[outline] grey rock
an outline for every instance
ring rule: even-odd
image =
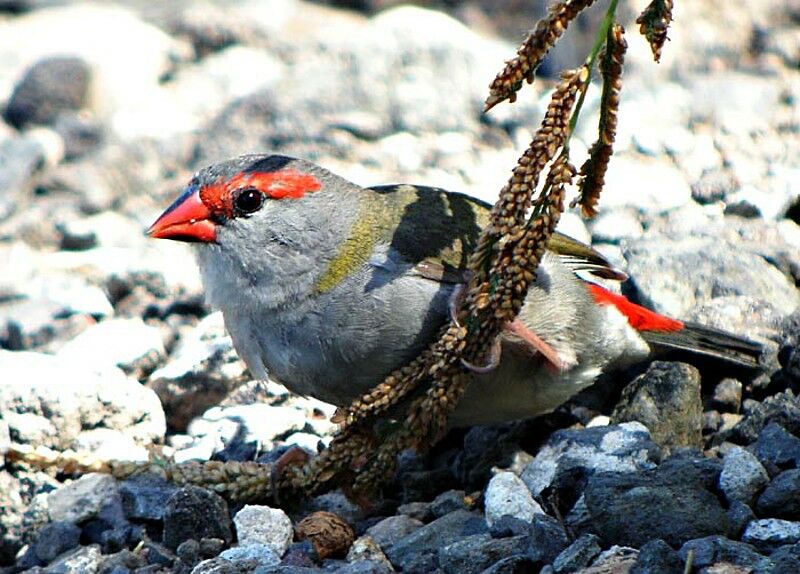
[[[46,124],[54,123],[60,114],[69,111],[76,111],[88,105],[90,92],[91,72],[90,66],[81,58],[65,56],[42,59],[29,68],[15,87],[4,112],[4,118],[12,125],[19,128],[31,123]]]
[[[336,574],[390,574],[395,571],[391,566],[381,562],[377,562],[370,560],[361,560],[346,564],[335,570]]]
[[[259,566],[271,566],[280,563],[280,558],[270,546],[266,544],[252,543],[239,544],[241,545],[225,550],[220,554],[220,558],[228,560],[232,562],[243,561],[250,561],[254,562]]]
[[[656,539],[646,543],[640,549],[636,562],[630,570],[628,574],[683,574],[684,570],[683,562],[677,552],[670,547],[667,543],[660,539]]]
[[[364,518],[365,511],[346,497],[340,490],[336,490],[315,497],[309,502],[308,512],[323,511],[331,512],[335,514],[351,525],[357,523]]]
[[[638,377],[623,390],[622,395],[612,415],[612,423],[638,421],[647,427],[653,440],[662,446],[668,452],[674,448],[683,446],[696,447],[702,446],[702,403],[700,393],[700,375],[696,368],[687,364],[656,361],[649,366],[646,372]]]
[[[395,567],[403,568],[425,554],[435,554],[438,549],[453,543],[465,537],[486,532],[485,520],[481,515],[463,510],[459,510],[444,516],[420,528],[407,536],[398,540],[389,547],[384,549],[387,556]]]
[[[61,136],[64,147],[64,159],[73,160],[86,155],[96,150],[102,144],[105,137],[105,132],[103,124],[94,119],[86,118],[78,114],[62,113],[56,120],[53,128],[57,134]]]
[[[416,502],[410,502],[403,504],[398,507],[398,515],[405,515],[423,523],[431,521],[432,516],[430,509],[430,503],[426,502],[414,501]]]
[[[756,457],[748,451],[740,447],[734,447],[725,453],[723,468],[719,481],[719,486],[729,503],[739,501],[749,505],[753,503],[755,496],[770,482],[767,472]]]
[[[693,567],[699,569],[706,568],[721,562],[725,562],[766,574],[771,566],[770,559],[758,553],[755,547],[746,543],[730,540],[722,536],[710,536],[688,541],[680,547],[679,553],[681,560],[686,561],[690,551],[693,551]]]
[[[283,510],[265,506],[245,505],[233,518],[239,544],[243,546],[258,544],[267,546],[278,558],[282,557],[288,547],[292,543],[293,533],[292,522]]]
[[[469,510],[465,499],[466,493],[462,490],[454,490],[450,489],[440,494],[431,502],[430,510],[434,518],[439,518],[457,510]]]
[[[762,257],[744,250],[738,245],[729,244],[718,240],[694,237],[680,240],[670,240],[663,237],[651,237],[627,243],[624,254],[637,296],[643,303],[661,313],[680,317],[685,316],[692,307],[723,295],[743,295],[769,301],[777,307],[791,313],[798,305],[798,294],[792,283],[780,270],[766,262]]]
[[[131,519],[161,521],[163,517],[167,502],[179,489],[179,487],[161,477],[151,474],[145,474],[132,477],[122,482],[119,487],[124,511],[126,516]]]
[[[346,558],[347,562],[352,563],[363,561],[367,561],[384,565],[388,571],[392,571],[393,567],[377,542],[368,535],[364,535],[357,538],[353,543],[348,551]]]
[[[561,552],[555,559],[553,563],[553,567],[556,574],[565,574],[575,572],[590,565],[593,560],[600,554],[601,548],[599,543],[600,539],[596,535],[590,534],[583,534],[576,540]]]
[[[199,540],[205,538],[218,538],[229,544],[233,538],[227,503],[218,495],[202,488],[191,486],[182,488],[170,498],[164,512],[164,527],[163,542],[169,549],[176,549],[183,541],[191,539]]]
[[[45,571],[48,574],[93,574],[98,571],[103,558],[99,546],[94,544],[89,546],[82,546],[60,556],[47,567]]]
[[[44,150],[39,143],[27,138],[16,138],[12,139],[0,139],[0,164],[3,168],[0,172],[0,221],[4,221],[14,212],[24,194],[31,189],[33,184],[32,176],[44,164]]]
[[[407,536],[417,530],[425,524],[421,521],[404,514],[399,514],[384,519],[367,529],[366,534],[372,538],[381,548],[385,548],[398,540]]]
[[[716,385],[712,398],[712,406],[717,409],[723,412],[730,412],[735,413],[739,412],[741,406],[743,385],[740,381],[730,378],[725,378]]]
[[[642,469],[653,468],[660,457],[660,449],[651,439],[649,431],[642,424],[633,422],[603,427],[595,427],[578,430],[562,430],[555,432],[540,450],[533,461],[525,467],[521,477],[534,496],[538,496],[552,482],[560,467],[573,466],[581,466],[595,472],[604,471],[632,472]]]
[[[535,514],[544,514],[542,508],[533,498],[525,483],[513,472],[498,472],[489,482],[484,497],[484,505],[487,524],[490,528],[503,516],[511,516],[526,522],[531,522]]]
[[[439,565],[446,574],[477,574],[507,556],[524,553],[528,545],[528,536],[518,536],[500,539],[492,538],[488,533],[472,535],[439,549]]]
[[[769,518],[752,521],[747,527],[742,536],[742,541],[751,544],[759,550],[763,552],[770,552],[782,546],[789,544],[794,544],[800,542],[800,522]]]
[[[81,522],[102,514],[115,516],[121,519],[122,515],[122,502],[117,481],[109,475],[97,474],[88,474],[50,493],[48,500],[49,513],[52,520],[57,521]]]
[[[780,518],[790,520],[800,520],[800,469],[789,469],[775,476],[758,499],[756,507],[759,515],[766,517]]]

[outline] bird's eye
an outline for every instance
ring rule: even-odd
[[[251,188],[246,188],[239,191],[235,197],[234,204],[237,211],[242,214],[250,214],[260,209],[264,200],[264,194],[257,189]]]

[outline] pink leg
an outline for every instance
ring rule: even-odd
[[[520,338],[529,345],[531,349],[540,354],[558,371],[564,371],[565,365],[554,348],[525,326],[519,319],[516,319],[505,326],[504,329]]]

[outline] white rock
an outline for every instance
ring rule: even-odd
[[[256,561],[259,567],[266,567],[275,565],[280,563],[280,558],[270,546],[265,544],[243,544],[223,551],[219,556],[224,559],[229,561],[248,560]]]
[[[719,479],[719,486],[729,503],[736,501],[751,505],[755,497],[769,482],[769,475],[757,458],[742,447],[734,446],[725,454],[722,470]]]
[[[491,528],[503,515],[509,515],[527,522],[531,522],[535,514],[544,514],[543,509],[533,498],[526,484],[513,472],[499,472],[490,480],[485,493],[485,514],[487,525]]]
[[[140,317],[125,319],[119,318],[102,321],[88,328],[62,346],[56,356],[68,358],[87,365],[111,365],[123,367],[129,366],[148,355],[162,357],[166,354],[160,329],[146,324]]]
[[[636,158],[625,155],[615,155],[609,166],[601,202],[601,208],[610,210],[619,207],[630,206],[642,211],[658,213],[675,209],[692,201],[690,186],[682,172],[665,161],[645,158]]]
[[[10,93],[12,85],[31,64],[46,56],[69,54],[83,58],[92,66],[95,76],[94,82],[96,107],[102,113],[112,117],[121,110],[145,110],[160,89],[160,78],[173,66],[175,59],[187,59],[190,54],[190,47],[175,40],[158,28],[141,20],[131,11],[118,7],[93,3],[84,3],[38,10],[0,23],[0,63],[0,93]]]
[[[101,427],[119,430],[139,444],[146,445],[162,440],[166,429],[165,417],[160,402],[154,392],[126,376],[116,367],[80,364],[61,357],[41,353],[0,351],[0,417],[12,424],[7,415],[11,413],[41,417],[48,422],[46,447],[68,448],[82,430]]]
[[[263,544],[270,548],[278,557],[282,557],[292,540],[293,534],[292,522],[283,510],[266,506],[246,505],[233,518],[240,545],[245,546],[255,544]]]
[[[777,519],[758,519],[750,522],[747,526],[742,536],[742,541],[753,545],[761,551],[767,553],[781,546],[800,542],[800,522]]]

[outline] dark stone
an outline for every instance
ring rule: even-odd
[[[538,568],[537,562],[525,555],[514,555],[499,561],[482,572],[481,574],[530,574],[536,572]]]
[[[141,554],[149,564],[156,564],[168,567],[172,566],[176,559],[176,555],[164,546],[155,542],[149,541],[142,546]]]
[[[35,540],[30,550],[37,559],[39,564],[48,564],[61,554],[79,545],[81,530],[78,526],[71,522],[60,521],[50,523],[44,526],[37,532]]]
[[[712,471],[708,464],[700,460],[694,461],[679,458],[666,462],[656,470],[634,474],[622,473],[596,474],[590,479],[585,492],[585,500],[594,529],[606,543],[625,546],[640,547],[652,539],[661,538],[672,546],[678,546],[689,540],[715,534],[727,534],[729,527],[729,520],[717,497],[714,493],[715,476],[719,475],[719,465]]]
[[[102,550],[104,554],[113,554],[121,551],[127,547],[131,534],[131,526],[123,526],[104,530],[100,536],[100,542]]]
[[[536,514],[531,522],[529,532],[529,547],[527,553],[534,561],[540,564],[551,564],[555,559],[569,544],[569,539],[565,530],[559,521],[552,517],[540,514]]]
[[[686,561],[690,550],[693,550],[692,564],[696,571],[719,562],[726,562],[746,568],[750,568],[757,572],[765,573],[770,572],[771,562],[768,558],[758,553],[754,547],[748,544],[731,540],[722,536],[715,535],[688,541],[680,548],[679,553],[682,560]]]
[[[60,114],[66,111],[75,111],[87,106],[91,77],[91,70],[88,64],[80,58],[59,56],[41,59],[30,67],[15,87],[7,105],[4,116],[8,123],[18,128],[30,123],[45,124],[53,123]]]
[[[678,553],[670,547],[667,543],[660,539],[656,539],[647,543],[640,548],[636,562],[629,572],[629,574],[683,574],[684,570],[684,565]]]
[[[770,559],[773,564],[773,569],[770,574],[795,574],[800,571],[800,543],[790,545],[786,545],[779,548],[770,554]]]
[[[784,427],[776,423],[769,423],[760,433],[756,442],[752,447],[753,452],[767,469],[771,467],[780,469],[795,468],[800,466],[800,439],[787,431]]]
[[[555,497],[558,508],[569,505],[564,503],[575,497],[575,493],[568,492],[571,486],[578,488],[590,474],[600,471],[615,471],[626,472],[653,468],[661,458],[661,449],[651,438],[649,432],[639,424],[632,423],[625,425],[613,425],[580,429],[565,429],[554,432],[539,451],[534,460],[525,466],[521,478],[535,497],[542,495],[561,474],[555,493],[551,492],[546,500],[552,504]]]
[[[739,538],[749,522],[756,519],[756,515],[748,505],[740,501],[733,501],[727,511],[730,526],[729,529],[729,535],[733,538]]]
[[[488,532],[486,524],[482,515],[463,510],[459,510],[442,517],[424,526],[385,549],[386,555],[395,566],[405,570],[407,565],[419,555],[428,552],[437,552],[439,548],[446,546],[468,536]]]
[[[520,535],[528,534],[531,524],[525,521],[510,515],[503,515],[490,526],[489,530],[492,537],[497,538],[503,538]]]
[[[163,542],[169,549],[176,549],[183,541],[191,539],[216,538],[223,540],[225,544],[230,544],[233,538],[227,503],[218,495],[207,490],[193,486],[187,486],[182,488],[170,497],[165,507],[163,517],[164,525]]]
[[[120,484],[120,491],[123,507],[126,517],[137,520],[162,520],[168,501],[180,489],[174,484],[169,482],[162,478],[152,474],[145,474],[132,477]]]
[[[466,493],[462,490],[448,490],[438,495],[431,503],[430,509],[434,518],[439,518],[457,510],[468,510],[465,500]]]
[[[336,574],[391,574],[395,571],[391,567],[384,563],[381,563],[369,560],[359,560],[345,565],[335,570]]]
[[[790,520],[800,520],[800,469],[789,469],[775,476],[758,499],[756,508],[760,516],[779,518]]]
[[[430,470],[407,472],[399,476],[402,487],[403,496],[402,497],[404,502],[409,502],[432,499],[440,493],[456,486],[454,477],[449,469],[443,468]]]
[[[558,574],[568,574],[579,570],[586,567],[600,554],[601,550],[598,536],[591,534],[583,534],[576,540],[561,552],[555,559],[553,563],[554,571]]]
[[[772,423],[782,426],[785,430],[794,435],[800,434],[800,399],[789,391],[765,398],[763,402],[745,401],[748,406],[745,418],[731,430],[728,440],[740,444],[749,444],[756,441],[762,431]]]
[[[400,505],[397,510],[397,514],[402,514],[423,522],[429,522],[433,517],[430,506],[431,506],[431,502],[410,502],[405,504]]]
[[[703,423],[700,374],[696,368],[688,364],[657,361],[651,364],[645,373],[639,376],[624,389],[610,420],[615,424],[624,422],[637,421],[645,425],[650,431],[652,439],[668,451],[676,446],[702,447],[702,429]]]
[[[440,568],[447,574],[478,574],[495,563],[510,555],[521,554],[526,551],[529,541],[526,535],[499,539],[493,538],[487,533],[483,533],[467,537],[446,546],[440,549],[438,555]]]

